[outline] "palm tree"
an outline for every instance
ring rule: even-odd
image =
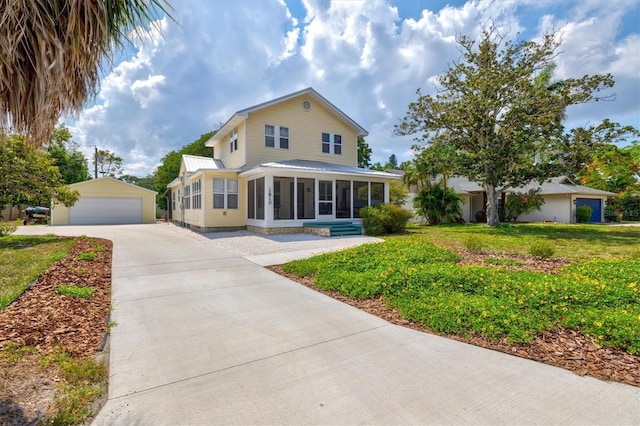
[[[446,187],[440,183],[436,183],[429,188],[422,189],[414,199],[414,205],[420,215],[427,219],[429,224],[440,224],[443,220],[450,221],[458,221],[462,220],[462,213],[460,205],[462,198],[452,189]]]
[[[101,67],[111,59],[115,48],[123,46],[132,32],[139,36],[148,31],[161,12],[166,13],[170,6],[167,0],[0,0],[0,52],[0,134],[4,135],[10,127],[15,132],[27,134],[32,142],[41,147],[53,129],[58,118],[65,113],[79,114],[86,101],[95,96],[99,81]]]

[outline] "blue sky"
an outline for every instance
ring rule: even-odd
[[[170,0],[177,23],[163,18],[160,24],[164,31],[118,54],[112,69],[104,74],[99,95],[76,120],[66,120],[76,141],[88,158],[94,146],[113,151],[124,159],[125,173],[144,177],[153,171],[167,152],[178,149],[226,121],[235,111],[311,86],[369,131],[367,141],[373,150],[373,161],[384,162],[394,153],[401,162],[411,158],[412,137],[393,137],[393,125],[399,122],[419,87],[428,94],[434,91],[433,81],[459,56],[455,43],[456,34],[476,35],[489,20],[509,38],[533,39],[552,29],[562,32],[563,42],[557,59],[556,78],[563,78],[609,72],[614,74],[616,101],[569,107],[566,124],[568,128],[599,123],[604,118],[640,128],[640,4],[639,0],[507,0],[466,1],[419,0],[241,0]]]

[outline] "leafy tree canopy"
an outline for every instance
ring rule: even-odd
[[[123,174],[123,167],[122,165],[123,159],[114,153],[109,150],[96,150],[94,157],[94,162],[97,163],[97,170],[100,175],[103,176],[118,178]]]
[[[86,158],[82,153],[78,151],[78,144],[72,140],[72,136],[68,129],[63,124],[54,129],[50,135],[46,144],[47,151],[59,170],[65,184],[71,184],[91,179]]]
[[[371,167],[371,158],[372,150],[367,143],[363,137],[359,136],[357,139],[357,151],[358,167],[367,169]]]
[[[542,180],[556,171],[553,159],[543,163],[539,162],[540,154],[554,152],[554,142],[564,133],[561,122],[566,106],[602,99],[594,93],[614,85],[610,74],[566,79],[550,88],[547,80],[537,78],[553,61],[559,46],[557,34],[545,34],[540,41],[507,41],[492,28],[488,26],[476,40],[465,35],[458,38],[461,60],[453,63],[438,80],[440,85],[435,95],[423,95],[418,88],[418,100],[409,104],[407,114],[395,128],[396,135],[418,134],[416,140],[427,145],[434,139],[453,148],[460,167],[459,173],[483,185],[487,194],[487,224],[498,225],[498,189],[522,185],[534,179]]]
[[[182,155],[191,155],[207,157],[212,157],[212,148],[204,146],[206,142],[215,134],[215,130],[201,135],[197,140],[177,151],[171,151],[162,158],[162,163],[155,171],[154,176],[156,183],[155,189],[159,194],[156,199],[158,206],[165,210],[167,206],[167,202],[164,194],[166,190],[166,185],[179,176]]]
[[[67,206],[73,205],[77,200],[79,196],[78,192],[70,190],[66,185],[52,158],[45,152],[40,152],[21,135],[7,135],[0,140],[0,209],[6,206],[13,206],[32,205],[49,206],[52,199],[57,201]]]

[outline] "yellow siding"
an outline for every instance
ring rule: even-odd
[[[201,193],[202,205],[202,209],[185,209],[184,214],[184,223],[202,228],[213,228],[236,227],[245,226],[246,216],[246,179],[238,177],[236,173],[222,172],[206,172],[204,173],[199,173],[189,179],[189,183],[199,179],[202,180],[202,189]],[[213,209],[213,178],[234,179],[238,180],[238,209]],[[176,199],[176,209],[172,210],[172,217],[174,221],[181,221],[181,204],[182,200]],[[178,183],[170,189],[177,195],[178,188],[182,192],[181,185]]]
[[[146,189],[122,182],[118,180],[109,178],[101,178],[70,185],[70,188],[79,192],[81,198],[86,197],[113,198],[142,198],[143,223],[155,223],[155,193]],[[52,225],[69,225],[69,208],[59,204],[54,204],[52,214]]]
[[[245,139],[245,128],[244,124],[240,124],[237,128],[238,138],[238,150],[235,150],[232,154],[230,151],[230,142],[231,132],[227,133],[220,142],[216,145],[214,158],[221,160],[226,168],[231,169],[237,169],[243,166],[245,162],[246,145],[244,141]]]
[[[206,173],[206,177],[203,182],[203,210],[206,220],[204,224],[205,228],[230,227],[246,226],[246,179],[240,178],[235,174],[210,172]],[[238,179],[238,209],[213,209],[213,177],[214,178]]]
[[[248,150],[247,155],[247,166],[252,167],[268,162],[298,159],[321,161],[357,167],[357,133],[323,106],[311,96],[302,95],[249,114],[246,121]],[[264,146],[264,128],[265,124],[289,128],[289,149],[269,148]],[[342,135],[342,155],[321,153],[321,136],[322,132]],[[312,106],[311,111],[305,111],[302,107],[302,103],[305,99],[310,101]]]

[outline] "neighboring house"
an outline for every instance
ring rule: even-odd
[[[315,222],[360,221],[360,209],[365,206],[381,204],[389,201],[389,183],[399,177],[388,173],[357,168],[357,138],[368,134],[363,128],[312,88],[308,88],[237,112],[205,143],[214,149],[212,158],[183,155],[179,177],[167,185],[169,219],[203,232],[242,229],[269,234],[300,231],[304,224]]]
[[[52,204],[50,225],[83,225],[106,224],[146,224],[155,222],[156,206],[155,200],[156,192],[109,177],[95,179],[68,185],[70,189],[80,192],[80,198],[72,207],[68,208],[60,204]]]
[[[542,206],[540,211],[534,212],[528,215],[523,215],[518,218],[519,221],[549,221],[565,223],[575,223],[575,216],[576,208],[583,205],[589,205],[592,209],[592,215],[588,222],[605,222],[605,208],[608,198],[617,196],[619,194],[587,187],[576,184],[568,177],[564,176],[549,179],[541,184],[534,182],[522,187],[515,189],[519,192],[526,192],[532,189],[540,188],[545,202]]]
[[[608,198],[616,196],[617,194],[587,187],[576,184],[567,177],[555,177],[547,180],[541,184],[534,181],[522,187],[506,189],[505,194],[513,192],[527,192],[532,189],[540,189],[540,193],[543,197],[545,202],[539,211],[526,215],[519,216],[517,221],[526,222],[548,222],[575,223],[575,214],[576,208],[582,205],[589,205],[592,209],[592,215],[589,222],[604,222],[604,208]],[[462,206],[463,218],[466,222],[476,222],[475,214],[485,209],[486,201],[484,188],[478,183],[470,181],[464,177],[456,176],[448,179],[447,185],[463,198]]]

